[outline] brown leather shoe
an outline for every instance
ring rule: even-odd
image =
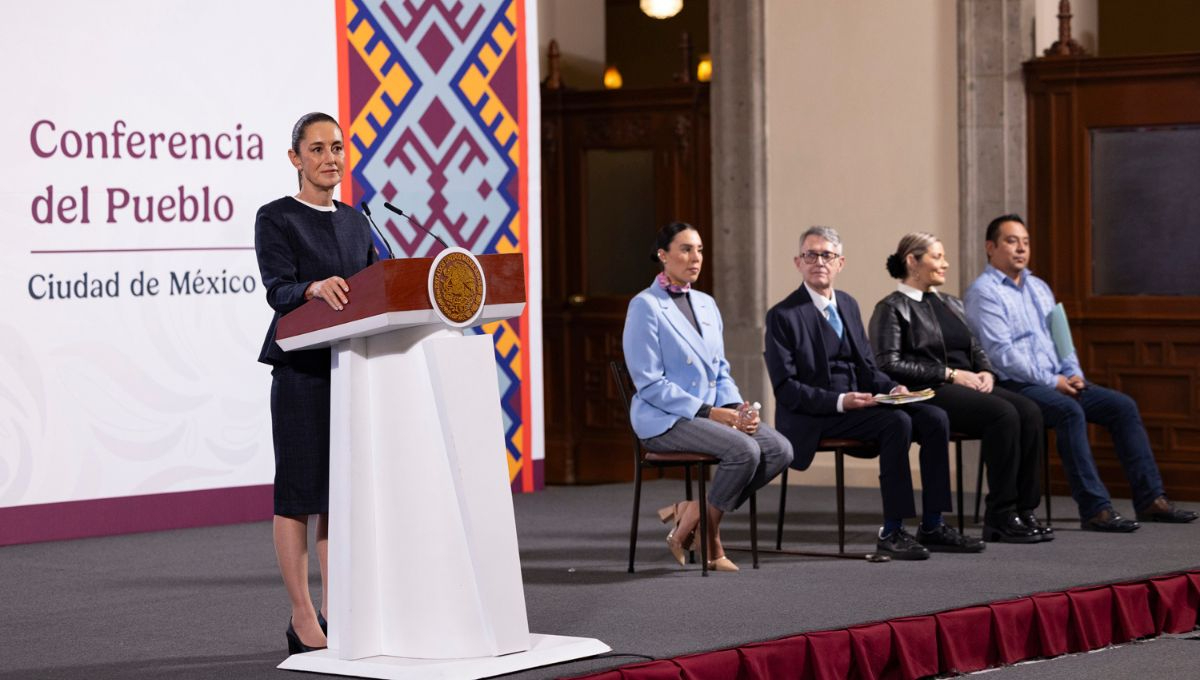
[[[1102,510],[1090,518],[1081,521],[1081,528],[1090,531],[1117,533],[1128,533],[1136,530],[1141,526],[1137,521],[1126,519],[1110,507]]]
[[[1138,520],[1145,522],[1151,521],[1169,523],[1187,523],[1196,520],[1198,516],[1196,512],[1177,508],[1166,496],[1160,496],[1148,507],[1138,511],[1137,516]]]

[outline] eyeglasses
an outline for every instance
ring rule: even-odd
[[[815,264],[819,261],[823,263],[827,264],[840,257],[839,253],[827,251],[808,251],[801,252],[800,256],[806,264]]]

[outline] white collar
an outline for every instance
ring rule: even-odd
[[[917,302],[921,302],[925,294],[925,292],[901,282],[897,286],[897,290],[908,297]],[[937,293],[935,288],[931,288],[930,292],[936,295]]]
[[[825,313],[827,307],[832,306],[836,307],[835,300],[835,293],[831,288],[831,295],[828,299],[815,291],[804,282],[803,286],[820,312]]]
[[[337,210],[336,205],[323,206],[310,203],[292,195],[293,199],[306,206],[319,211],[328,212],[334,212]]]

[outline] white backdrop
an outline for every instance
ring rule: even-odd
[[[295,191],[295,175],[286,157],[292,123],[303,113],[318,109],[337,116],[336,21],[330,0],[205,0],[48,1],[6,4],[0,119],[10,143],[0,170],[0,301],[0,507],[271,483],[273,465],[268,402],[269,368],[255,362],[270,317],[252,248],[254,214],[261,204]],[[221,213],[186,221],[176,207],[181,189],[184,195],[220,201]],[[192,157],[191,135],[206,135],[215,143],[221,134],[221,151],[234,150],[240,135],[243,158]],[[86,276],[96,297],[60,299],[50,280],[76,283]],[[133,209],[134,196],[144,211],[148,196],[164,211],[140,222]],[[157,294],[136,295],[135,280],[157,278]],[[172,158],[170,142],[175,131],[183,134],[185,158]],[[151,134],[161,133],[156,158],[149,158]],[[87,222],[83,224],[82,187],[87,187]],[[249,154],[258,138],[262,154]],[[85,156],[90,131],[93,157]]]

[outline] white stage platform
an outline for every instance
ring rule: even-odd
[[[530,650],[501,656],[460,659],[420,659],[380,656],[351,660],[340,659],[336,650],[328,649],[291,656],[278,666],[279,669],[314,672],[328,674],[391,680],[476,680],[588,657],[608,652],[612,649],[599,640],[588,638],[530,634]]]

